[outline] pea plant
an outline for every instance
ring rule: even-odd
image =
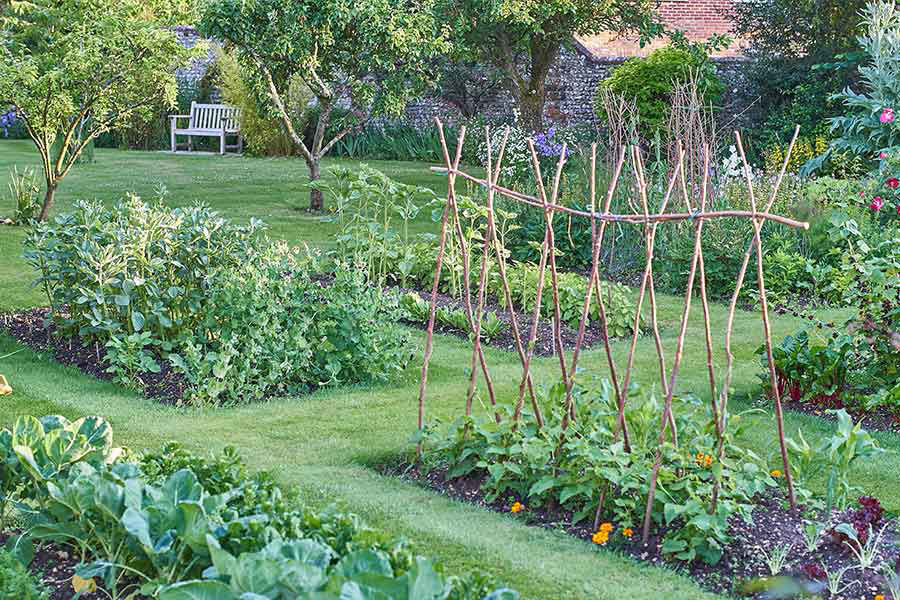
[[[445,251],[458,246],[466,282],[471,275],[470,264],[496,263],[500,294],[511,314],[510,328],[521,365],[518,394],[505,403],[493,385],[490,366],[478,335],[474,336],[465,411],[448,434],[435,443],[451,477],[476,470],[485,478],[485,489],[491,499],[511,494],[531,502],[555,502],[572,509],[578,520],[594,515],[594,527],[601,527],[601,516],[611,514],[623,530],[639,529],[642,542],[646,544],[654,527],[665,530],[662,551],[679,559],[718,562],[727,539],[728,519],[735,515],[747,517],[753,496],[781,484],[791,508],[798,507],[784,430],[780,391],[777,387],[763,264],[763,229],[768,222],[804,229],[808,224],[770,213],[787,166],[786,161],[768,199],[757,198],[739,134],[736,141],[745,176],[750,208],[710,208],[710,149],[679,146],[666,185],[648,186],[643,151],[635,146],[621,146],[605,198],[597,198],[596,144],[591,150],[587,209],[575,209],[560,202],[560,181],[568,154],[563,144],[553,176],[545,178],[534,141],[528,142],[537,190],[534,195],[498,185],[509,133],[499,139],[486,129],[485,178],[478,177],[459,169],[459,156],[450,157],[440,120],[436,121],[444,149],[445,165],[433,169],[447,176],[449,188],[439,241],[418,406],[419,458],[427,461],[431,428],[426,425],[427,376]],[[740,416],[728,414],[734,360],[731,347],[735,311],[754,255],[760,311],[764,329],[781,458],[777,482],[758,457],[737,444]],[[543,209],[545,224],[531,299],[535,318],[547,301],[560,373],[547,394],[540,393],[532,366],[537,318],[527,332],[518,324],[513,282],[516,275],[504,252],[498,250],[495,204],[495,197]],[[735,278],[725,329],[726,371],[723,379],[716,375],[704,256],[704,224],[723,218],[751,223],[750,240]],[[658,227],[677,222],[693,230],[693,247],[674,356],[665,355],[659,331],[654,274],[655,240]],[[606,230],[610,223],[638,228],[644,240],[645,264],[627,327],[614,329],[610,289],[599,278]],[[570,294],[581,302],[565,303],[567,281],[558,267],[554,220],[570,214],[588,220],[591,228],[591,267],[583,290]],[[683,402],[685,393],[674,393],[682,364],[691,306],[696,296],[702,307],[709,381],[709,398],[702,410]],[[593,318],[600,326],[610,375],[602,402],[585,390],[579,362],[586,327]],[[479,244],[471,244],[463,228],[456,226],[466,214],[455,189],[459,179],[484,187],[485,199],[481,209],[486,224]],[[652,385],[652,401],[636,393],[632,374],[640,333],[646,328],[653,336],[660,379]],[[488,270],[481,267],[474,282],[463,290],[470,328],[479,332]],[[637,189],[632,212],[614,213],[609,209],[624,172]],[[682,166],[687,151],[706,158],[699,182],[688,186]],[[617,364],[610,339],[623,334],[631,339],[625,365]],[[577,325],[578,335],[574,348],[567,352],[562,341],[562,323]],[[595,544],[608,543],[612,522],[597,530]],[[483,424],[474,414],[476,396],[489,414]],[[644,301],[649,303],[649,317],[645,322]]]

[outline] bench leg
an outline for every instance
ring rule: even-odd
[[[171,131],[171,149],[172,153],[176,153],[177,149],[176,135],[174,129],[174,127]]]
[[[226,138],[224,132],[220,137],[220,155],[224,155],[226,149],[225,144]]]
[[[191,152],[193,151],[193,136],[189,135],[188,136],[188,151]]]
[[[238,154],[242,154],[243,150],[243,140],[242,136],[239,132],[238,135]]]

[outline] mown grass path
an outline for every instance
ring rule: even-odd
[[[112,421],[117,443],[141,450],[174,439],[202,453],[235,444],[253,468],[272,470],[283,483],[300,486],[313,505],[337,503],[362,515],[368,523],[413,540],[419,552],[440,557],[451,571],[482,567],[522,592],[524,598],[689,599],[712,597],[687,578],[668,569],[643,565],[559,533],[526,525],[521,520],[458,503],[400,480],[379,475],[373,466],[410,452],[409,438],[415,428],[418,367],[424,333],[415,331],[417,357],[399,380],[377,387],[328,389],[302,398],[283,398],[260,404],[223,409],[189,409],[165,407],[111,383],[99,381],[25,349],[0,361],[0,372],[8,377],[16,393],[0,400],[0,426],[8,426],[18,415],[59,413],[71,417],[100,413]],[[329,243],[334,227],[297,209],[306,199],[302,166],[297,160],[202,157],[98,150],[96,163],[78,168],[63,184],[58,211],[78,197],[96,197],[109,203],[132,189],[148,198],[161,180],[169,190],[168,204],[185,204],[203,199],[236,220],[257,216],[270,223],[272,236],[323,247]],[[452,419],[463,410],[470,349],[458,338],[437,336],[430,378],[428,416]],[[27,286],[32,276],[21,257],[22,228],[1,227],[0,240],[0,313],[43,303],[40,294]],[[895,513],[900,510],[900,435],[876,434],[889,454],[854,469],[853,481]],[[759,363],[754,351],[763,340],[759,314],[739,313],[735,333],[735,411],[747,408],[745,398],[755,390]],[[699,304],[692,318],[680,389],[708,395]],[[509,401],[517,390],[519,371],[516,355],[491,349],[489,356],[500,397]],[[773,417],[757,414],[745,441],[774,462],[777,449]],[[410,163],[371,163],[403,181],[439,186],[442,181],[427,173],[427,165]],[[5,189],[7,166],[31,164],[33,158],[25,142],[0,142],[0,190]],[[830,434],[833,425],[813,417],[787,413],[787,430],[793,434],[801,426],[811,444]],[[682,299],[662,296],[663,341],[670,353],[674,348]],[[652,339],[641,340],[634,379],[652,383],[656,367]],[[605,358],[599,348],[583,354],[584,380],[605,374]],[[773,317],[773,336],[780,338],[803,324],[795,318]],[[726,313],[724,306],[711,307],[717,347],[721,349]],[[538,378],[548,384],[555,375],[555,358],[537,360]],[[0,334],[0,356],[21,348],[14,340]],[[616,342],[616,354],[623,360],[628,346]],[[421,232],[432,226],[423,218],[414,226]],[[724,355],[720,350],[715,362],[724,367]],[[838,317],[837,311],[826,311],[822,318]]]

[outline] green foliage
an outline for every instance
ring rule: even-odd
[[[357,169],[337,168],[332,171],[336,180],[334,184],[318,183],[317,187],[330,193],[335,204],[333,219],[341,228],[337,238],[337,256],[340,260],[362,266],[365,274],[370,281],[381,287],[392,274],[403,287],[415,272],[422,274],[419,251],[428,251],[432,247],[411,242],[408,224],[435,201],[435,193],[429,188],[403,184],[366,165]]]
[[[338,142],[334,148],[333,155],[366,160],[392,160],[434,162],[443,163],[444,159],[439,135],[434,127],[415,127],[399,124],[371,127],[349,134]],[[445,135],[451,157],[455,154],[457,132],[454,128],[445,126]]]
[[[418,293],[410,292],[401,296],[400,301],[401,308],[405,312],[404,319],[414,323],[427,324],[430,317],[430,305]],[[435,313],[435,321],[436,325],[450,328],[458,331],[472,333],[465,310],[461,308],[438,307]],[[500,333],[504,326],[495,312],[489,310],[483,314],[480,329],[482,339],[489,341],[494,338]]]
[[[677,84],[696,79],[698,90],[704,103],[716,106],[724,89],[716,71],[716,67],[703,52],[693,52],[687,49],[670,46],[651,52],[647,57],[631,59],[613,71],[612,75],[601,83],[602,87],[628,99],[633,100],[637,107],[640,129],[647,139],[666,126],[670,110],[671,97]],[[603,103],[598,95],[595,111],[601,120],[607,120]]]
[[[607,491],[603,514],[619,531],[641,525],[659,444],[658,418],[662,406],[657,396],[634,387],[628,395],[626,418],[631,436],[631,453],[625,450],[623,441],[615,435],[618,413],[615,397],[607,380],[592,388],[575,385],[577,417],[565,431],[561,422],[565,386],[558,383],[541,403],[552,408],[545,412],[546,425],[539,429],[527,411],[524,423],[514,428],[510,417],[499,423],[468,418],[455,422],[446,433],[431,429],[425,432],[426,458],[431,466],[448,466],[447,478],[476,473],[484,477],[482,487],[488,501],[513,497],[529,506],[558,506],[572,512],[575,523],[594,517],[603,491]],[[665,528],[662,552],[688,562],[698,557],[714,564],[719,560],[728,537],[728,521],[733,515],[750,516],[751,498],[776,486],[760,457],[729,442],[723,460],[714,459],[715,433],[706,407],[693,397],[682,397],[675,412],[682,446],[676,447],[667,440],[662,445],[662,464],[651,516],[655,526]],[[720,484],[716,510],[710,513],[714,483]],[[730,421],[736,432],[740,430],[741,415],[732,415]]]
[[[853,346],[850,336],[837,336],[832,338],[825,344],[812,343],[807,332],[802,331],[795,336],[788,336],[778,345],[773,348],[778,387],[781,394],[787,393],[794,402],[806,401],[823,407],[830,408],[840,405],[840,397],[844,392],[848,382],[850,353]],[[768,364],[767,351],[765,347],[760,347],[757,352],[764,367]],[[764,388],[768,389],[768,378],[764,377]]]
[[[868,0],[767,0],[767,1],[735,3],[732,12],[735,37],[741,40],[744,54],[751,59],[744,70],[748,77],[748,87],[753,90],[754,107],[750,114],[758,120],[753,129],[753,141],[759,151],[777,144],[787,144],[793,135],[795,125],[800,125],[802,135],[822,134],[828,118],[840,115],[840,104],[829,99],[832,94],[856,82],[856,68],[859,58],[860,12],[866,7]],[[749,152],[757,155],[751,142]]]
[[[297,152],[281,121],[265,105],[265,97],[261,97],[252,80],[236,58],[233,52],[219,50],[217,53],[218,81],[225,102],[240,109],[240,121],[241,131],[248,153],[259,156],[289,156]],[[309,100],[309,92],[298,78],[288,85],[287,96],[284,100],[288,111],[302,122]]]
[[[338,266],[331,284],[324,287],[296,263],[292,249],[276,245],[262,254],[253,265],[246,265],[239,271],[223,271],[212,277],[203,321],[198,324],[192,341],[185,344],[181,352],[169,358],[194,386],[193,402],[237,402],[262,397],[265,393],[295,392],[332,384],[382,381],[403,371],[413,356],[409,337],[395,325],[398,315],[396,301],[370,285],[359,271],[348,265]]]
[[[515,600],[519,596],[510,590],[496,590],[490,579],[480,575],[446,576],[435,563],[412,553],[404,542],[395,540],[365,526],[357,516],[330,508],[318,513],[306,508],[295,493],[284,493],[266,473],[250,475],[234,449],[228,449],[220,456],[200,458],[174,444],[142,456],[138,461],[90,462],[84,460],[48,475],[45,496],[35,497],[32,512],[33,525],[23,540],[49,540],[73,548],[84,560],[75,571],[83,579],[100,578],[111,598],[123,598],[138,592],[147,596],[174,599],[195,597],[198,592],[208,598],[263,598],[273,600],[304,594],[337,599],[339,594],[366,593],[413,600],[443,598],[474,600],[484,598]],[[22,585],[17,569],[7,578],[9,555],[0,554],[0,585]],[[46,417],[41,421],[27,416],[16,428],[36,431],[39,423],[63,424],[59,417]],[[22,586],[22,598],[30,598]]]
[[[824,439],[818,447],[811,447],[807,442],[799,430],[797,440],[789,438],[787,442],[791,460],[792,472],[800,487],[820,474],[826,476],[826,507],[829,512],[835,508],[843,510],[847,507],[851,499],[859,490],[851,485],[849,478],[850,468],[856,461],[872,459],[884,452],[871,435],[862,428],[861,423],[854,424],[848,413],[844,409],[832,412],[837,418],[837,429],[830,439]]]
[[[185,376],[189,385],[188,396],[197,403],[247,401],[267,394],[304,390],[328,384],[381,380],[404,369],[411,356],[406,336],[394,326],[396,304],[365,284],[362,274],[350,268],[339,273],[331,285],[321,286],[298,249],[281,244],[265,244],[258,235],[262,225],[254,220],[247,227],[236,226],[203,206],[175,210],[149,205],[134,197],[108,210],[95,203],[78,203],[75,214],[58,216],[53,223],[36,226],[26,242],[28,257],[54,309],[54,320],[64,334],[96,340],[105,347],[109,370],[120,382],[138,388],[143,387],[142,374],[159,371],[164,360]]]
[[[40,213],[41,203],[39,195],[40,188],[33,168],[25,168],[20,172],[15,165],[10,171],[8,187],[9,191],[9,199],[14,209],[12,219],[17,224],[27,224],[37,219]]]
[[[399,116],[408,101],[424,91],[433,77],[430,60],[447,49],[447,31],[436,21],[431,1],[399,6],[387,0],[378,0],[362,3],[349,0],[305,1],[270,0],[215,0],[206,4],[200,28],[205,35],[231,45],[258,98],[264,99],[269,115],[281,119],[287,133],[306,161],[312,181],[319,177],[320,159],[345,135],[376,115]],[[294,111],[284,102],[299,78],[315,97],[319,110],[313,138],[308,145],[301,134],[308,116],[304,111]],[[334,134],[326,136],[338,100],[349,100],[350,108]],[[321,193],[311,188],[311,209],[322,210]]]
[[[5,528],[5,521],[15,500],[39,500],[47,497],[49,484],[57,478],[65,476],[74,465],[82,462],[97,465],[116,460],[123,451],[112,447],[112,429],[106,421],[98,417],[86,417],[72,422],[60,416],[47,416],[39,420],[33,417],[21,417],[17,419],[12,429],[0,429],[0,532]]]
[[[866,33],[859,38],[867,63],[859,67],[860,87],[865,92],[858,92],[848,87],[834,97],[844,104],[845,114],[831,119],[832,128],[839,136],[831,145],[832,150],[845,151],[871,158],[900,144],[900,125],[895,121],[894,112],[900,101],[900,67],[895,58],[900,49],[900,12],[893,2],[878,0],[869,3],[863,13]],[[819,163],[810,163],[811,168]]]
[[[42,2],[23,4],[14,14],[9,7],[0,9],[0,15],[6,16],[8,31],[2,41],[0,68],[0,103],[14,105],[40,155],[47,187],[41,218],[46,220],[56,187],[69,171],[85,147],[99,135],[135,116],[148,114],[152,105],[161,102],[170,106],[174,100],[176,87],[174,70],[191,54],[178,44],[173,33],[160,28],[142,16],[143,6],[136,0],[109,3],[99,0],[87,0],[78,2]],[[58,142],[57,152],[52,148]]]
[[[45,600],[49,599],[49,594],[29,572],[26,567],[12,554],[4,549],[0,548],[0,598],[6,598],[20,600]]]
[[[547,94],[546,77],[562,46],[571,44],[574,37],[616,31],[638,31],[643,40],[658,34],[662,28],[654,20],[653,3],[643,0],[549,0],[536,3],[513,0],[441,0],[438,4],[439,12],[454,34],[455,50],[460,57],[490,64],[502,71],[510,91],[516,100],[523,128],[529,131],[543,131],[543,115]],[[516,61],[510,60],[510,56],[527,56],[530,60],[527,76],[523,76]]]

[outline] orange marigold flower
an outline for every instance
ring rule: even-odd
[[[885,600],[885,596],[883,594],[879,594],[874,597],[874,600]]]
[[[610,533],[614,530],[614,527],[612,523],[608,522],[601,524],[599,531],[603,532]]]
[[[521,512],[525,508],[524,505],[519,502],[515,502],[510,508],[510,512],[515,513]]]
[[[627,538],[631,538],[632,537],[634,533],[632,528],[625,528],[623,531],[623,535]]]
[[[605,545],[608,541],[610,535],[606,532],[601,530],[595,533],[592,537],[592,543],[599,545]]]
[[[783,475],[782,471],[776,469],[771,471],[770,475],[775,478],[779,478]]]
[[[704,463],[706,467],[712,466],[711,465],[713,461],[713,457],[710,455],[706,455]]]

